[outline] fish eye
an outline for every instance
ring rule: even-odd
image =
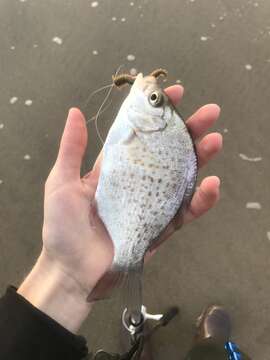
[[[152,106],[157,107],[162,105],[164,100],[164,96],[163,96],[162,92],[158,91],[154,91],[150,94],[149,98],[149,102]]]

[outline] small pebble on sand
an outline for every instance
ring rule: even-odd
[[[62,45],[63,41],[60,37],[56,36],[52,38],[52,41],[59,45]]]
[[[31,99],[29,99],[25,101],[25,105],[27,106],[31,106],[33,102]]]
[[[202,36],[200,37],[201,41],[207,41],[208,39],[208,37],[206,36]]]
[[[134,61],[135,59],[135,55],[131,54],[127,55],[127,60],[130,61]]]
[[[255,162],[262,161],[262,157],[248,157],[247,155],[240,153],[239,152],[239,157],[243,160],[249,161],[251,162]]]
[[[9,101],[11,105],[12,104],[15,104],[17,102],[18,98],[15,96],[13,97],[11,97]]]
[[[136,76],[137,74],[137,69],[136,68],[132,68],[130,69],[130,73],[132,76]]]
[[[256,202],[250,202],[246,203],[246,208],[248,209],[261,210],[262,207],[260,203]]]

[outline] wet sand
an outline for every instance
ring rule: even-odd
[[[99,0],[97,7],[88,0],[67,1],[1,0],[0,5],[0,41],[1,45],[0,66],[1,85],[0,100],[0,218],[1,234],[0,286],[3,293],[7,284],[18,285],[31,268],[41,248],[41,234],[43,203],[43,186],[49,171],[55,160],[58,146],[68,110],[72,106],[80,106],[88,118],[94,115],[103,99],[104,94],[97,95],[85,106],[86,99],[92,91],[111,82],[111,76],[121,63],[125,70],[135,69],[146,73],[158,67],[164,67],[170,72],[166,85],[181,81],[185,88],[185,95],[179,108],[185,119],[197,108],[206,103],[218,103],[222,109],[222,114],[214,130],[224,134],[224,152],[200,173],[200,177],[217,174],[222,180],[222,193],[219,205],[201,219],[185,227],[163,246],[146,268],[145,277],[145,303],[151,312],[159,312],[171,305],[179,305],[182,313],[168,327],[159,331],[152,340],[156,359],[176,359],[184,356],[190,345],[194,331],[194,321],[204,306],[214,302],[224,304],[231,314],[233,321],[233,338],[252,358],[268,359],[270,350],[270,272],[269,267],[270,245],[269,135],[270,129],[269,105],[270,61],[270,4],[267,0],[254,1],[234,0],[212,1],[146,0],[120,1]],[[101,347],[112,351],[117,349],[118,337],[117,299],[98,303],[93,312],[82,328],[82,334],[87,337],[91,349],[95,350]],[[125,92],[114,92],[113,103],[99,120],[100,132],[105,136]],[[101,147],[92,123],[89,128],[89,144],[84,164],[83,173],[91,166]]]

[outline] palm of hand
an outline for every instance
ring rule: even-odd
[[[113,258],[113,244],[102,222],[96,212],[94,198],[100,170],[101,155],[97,160],[93,170],[80,179],[80,169],[87,142],[87,132],[84,118],[78,110],[72,109],[69,114],[63,135],[57,160],[47,180],[45,190],[43,238],[43,252],[57,264],[59,268],[78,282],[88,295],[110,266]],[[214,176],[204,179],[194,196],[189,208],[182,218],[178,215],[161,235],[160,242],[166,239],[183,223],[188,222],[201,215],[214,206],[219,196],[219,179]],[[187,122],[194,140],[203,134],[218,118],[219,110],[216,105],[206,105],[195,113]],[[222,144],[221,135],[213,133],[206,136],[196,145],[200,166],[207,162],[213,155],[220,151]],[[183,92],[182,86],[174,86],[165,90],[174,103],[178,102]],[[104,281],[100,288],[107,288],[108,284]]]
[[[94,206],[89,206],[93,201],[94,194],[92,190],[86,186],[84,182],[80,181],[72,181],[63,185],[59,183],[56,189],[51,190],[50,177],[47,181],[45,193],[45,207],[44,214],[43,237],[44,251],[55,261],[64,272],[80,283],[87,293],[95,286],[96,280],[100,278],[107,269],[113,258],[113,247],[109,236],[104,226],[97,215]],[[52,171],[52,179],[55,176]]]

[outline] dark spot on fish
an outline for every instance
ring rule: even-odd
[[[157,192],[156,195],[157,198],[159,196],[159,192]]]
[[[152,194],[152,192],[148,192],[148,196],[151,196]]]
[[[169,169],[169,165],[163,165],[163,169]]]
[[[160,156],[162,154],[161,150],[159,150],[158,153]]]
[[[162,181],[162,179],[160,177],[158,180],[158,183],[161,183]]]
[[[153,211],[152,213],[155,217],[158,213],[157,211]]]
[[[154,181],[153,177],[149,176],[150,181],[153,182],[154,182]]]
[[[142,178],[142,180],[146,180],[146,176],[144,175]]]
[[[148,209],[151,209],[152,208],[152,204],[149,204],[148,207]]]

